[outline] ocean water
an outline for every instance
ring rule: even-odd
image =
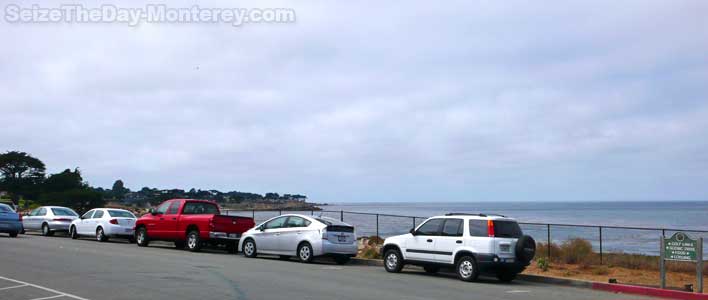
[[[409,217],[378,216],[378,229],[375,215],[356,214],[352,212],[412,216],[416,216],[415,224],[419,225],[425,218],[450,212],[489,213],[501,214],[516,219],[520,222],[566,224],[597,226],[613,226],[676,229],[684,230],[694,237],[702,236],[704,240],[704,257],[708,257],[708,233],[689,232],[692,230],[708,230],[708,202],[675,201],[677,202],[575,202],[571,203],[555,202],[516,202],[438,203],[350,203],[332,204],[320,207],[327,212],[314,212],[315,215],[322,215],[338,219],[343,217],[345,222],[355,225],[359,236],[368,236],[377,234],[383,237],[406,233],[414,224],[414,219]],[[602,228],[602,252],[620,252],[659,255],[659,239],[662,234],[662,230],[647,230]],[[597,252],[600,247],[600,233],[598,227],[573,227],[552,225],[551,230],[551,240],[555,243],[561,243],[575,237],[589,240]],[[540,242],[548,242],[548,227],[544,225],[521,225],[524,232]],[[255,212],[256,222],[261,222],[278,214],[278,212]],[[665,231],[667,237],[675,232],[671,230]],[[251,211],[236,214],[252,215]],[[313,214],[311,211],[298,213]]]

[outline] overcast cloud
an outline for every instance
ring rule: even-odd
[[[109,188],[120,177],[128,187],[193,188],[306,194],[315,201],[642,200],[708,200],[708,1],[634,1],[533,2],[525,1],[373,1],[199,2],[204,7],[292,7],[298,15],[295,24],[245,24],[239,28],[223,24],[142,24],[136,27],[118,24],[11,24],[0,21],[0,151],[23,150],[43,160],[51,173],[78,166],[90,184]],[[168,1],[171,7],[190,7],[192,2]],[[139,8],[143,3],[120,4]]]

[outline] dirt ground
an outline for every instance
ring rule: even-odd
[[[552,263],[546,271],[540,270],[534,261],[523,273],[528,274],[565,278],[576,279],[599,282],[607,282],[611,278],[616,278],[618,283],[651,286],[659,286],[660,282],[660,276],[659,271],[630,269],[621,267],[589,266],[584,268],[579,265]],[[693,284],[695,289],[696,283],[696,273],[667,272],[667,287],[683,290],[686,284]],[[708,279],[704,273],[704,293],[708,293]]]

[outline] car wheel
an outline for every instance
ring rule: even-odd
[[[71,226],[70,229],[70,233],[69,231],[70,236],[72,239],[76,239],[78,238],[78,234],[77,234],[75,226]]]
[[[350,257],[348,256],[335,256],[334,261],[335,259],[336,264],[342,265],[348,263],[350,261]]]
[[[311,246],[309,243],[305,242],[305,243],[300,244],[297,251],[299,260],[304,263],[308,263],[312,262],[313,258],[313,254],[314,254]]]
[[[184,249],[186,245],[186,242],[184,241],[174,241],[175,248],[180,249]]]
[[[96,231],[96,240],[100,242],[104,242],[108,240],[108,237],[106,236],[102,227],[98,227]]]
[[[249,237],[244,243],[242,247],[243,252],[246,257],[253,258],[257,256],[257,250],[255,242],[251,239]]]
[[[187,240],[186,245],[188,250],[192,252],[197,252],[201,250],[201,242],[200,238],[199,231],[195,230],[191,230],[187,235]]]
[[[431,274],[437,273],[440,269],[439,267],[435,266],[425,266],[423,267],[425,272]]]
[[[517,274],[517,273],[506,271],[502,271],[498,273],[497,274],[497,278],[501,281],[507,283],[512,281],[516,278]]]
[[[469,281],[474,281],[478,278],[479,273],[476,261],[473,256],[464,256],[457,261],[456,268],[458,278],[461,280],[471,282]]]
[[[384,258],[384,266],[387,271],[393,273],[397,273],[401,271],[404,265],[402,256],[398,250],[392,249],[385,252]]]
[[[49,227],[48,224],[44,223],[42,226],[42,235],[45,236],[52,236],[53,234],[53,233]]]
[[[9,233],[9,236],[14,238],[18,236],[18,232],[13,232]]]
[[[141,227],[137,229],[136,234],[136,242],[138,246],[143,247],[147,247],[149,244],[149,237],[145,228]]]

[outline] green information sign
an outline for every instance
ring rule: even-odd
[[[682,232],[677,232],[664,242],[665,260],[684,261],[696,261],[697,255],[698,244],[696,240],[690,238],[689,236]]]

